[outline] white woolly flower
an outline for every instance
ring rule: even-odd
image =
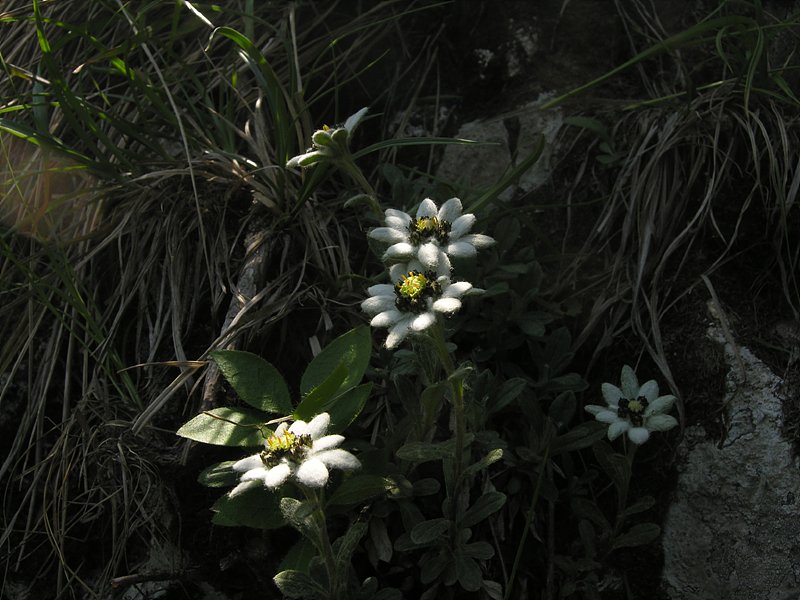
[[[322,129],[316,131],[312,136],[312,146],[304,153],[290,159],[286,164],[286,168],[301,167],[306,167],[324,159],[334,159],[348,151],[349,140],[355,128],[360,122],[368,110],[367,106],[349,117],[342,126],[333,128],[324,125]]]
[[[451,268],[450,257],[471,257],[476,255],[477,250],[493,245],[496,240],[486,235],[469,233],[477,218],[472,213],[462,214],[462,202],[457,198],[448,199],[439,209],[431,199],[427,198],[419,205],[415,218],[400,210],[390,209],[385,210],[385,226],[373,229],[368,235],[374,239],[390,244],[384,255],[384,260],[412,263],[417,260],[423,270],[429,270],[441,275],[449,275]]]
[[[608,406],[588,405],[584,407],[586,411],[594,415],[596,420],[609,424],[608,437],[613,440],[626,431],[632,443],[640,445],[647,441],[652,431],[666,431],[675,427],[678,423],[674,417],[665,413],[670,411],[675,401],[675,397],[671,395],[658,396],[659,391],[657,381],[651,380],[639,386],[637,378],[630,366],[624,365],[621,374],[621,388],[609,383],[602,383],[601,392]]]
[[[234,471],[242,473],[239,484],[230,492],[231,498],[261,482],[266,488],[277,488],[291,478],[301,485],[311,488],[323,487],[327,482],[330,468],[353,470],[361,467],[358,459],[349,452],[337,447],[346,439],[338,434],[324,435],[330,423],[329,413],[321,413],[307,423],[301,420],[296,421],[289,427],[286,422],[280,424],[273,434],[265,442],[265,450],[234,463],[232,467]]]
[[[448,315],[458,311],[462,304],[461,298],[472,290],[472,284],[465,282],[452,282],[447,275],[436,276],[432,271],[425,272],[409,269],[407,265],[396,264],[390,268],[390,276],[394,284],[380,284],[371,286],[368,290],[370,297],[361,303],[362,310],[374,316],[370,324],[374,327],[385,327],[390,330],[385,343],[386,348],[391,349],[397,346],[410,333],[423,331],[435,323],[437,319],[437,313]]]

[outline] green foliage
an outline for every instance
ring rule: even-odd
[[[192,440],[214,445],[253,447],[263,445],[265,439],[272,434],[271,430],[265,427],[263,415],[250,410],[221,407],[199,414],[182,426],[176,433],[181,436]]]
[[[208,355],[217,365],[227,381],[242,400],[251,406],[269,414],[284,415],[292,413],[292,407],[289,390],[283,378],[276,368],[263,359],[249,352],[226,350],[217,350]]]

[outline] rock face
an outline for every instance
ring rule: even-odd
[[[723,346],[728,370],[726,381],[726,403],[729,419],[727,436],[720,442],[706,440],[702,427],[688,428],[680,450],[684,455],[673,502],[668,512],[663,535],[664,557],[663,586],[670,598],[701,600],[777,600],[797,598],[800,593],[800,521],[799,517],[800,473],[789,444],[781,437],[782,409],[780,395],[783,382],[745,347],[734,349],[718,326],[712,325],[708,331],[709,337]]]
[[[437,172],[437,177],[462,184],[473,189],[488,189],[508,169],[526,158],[536,146],[539,133],[545,137],[545,149],[536,164],[522,175],[517,185],[506,189],[499,198],[507,200],[520,191],[529,192],[546,181],[550,174],[549,161],[552,145],[563,122],[561,109],[540,110],[539,106],[552,97],[548,95],[542,95],[536,100],[515,111],[485,119],[465,123],[459,130],[455,137],[477,141],[486,144],[481,146],[447,146]]]

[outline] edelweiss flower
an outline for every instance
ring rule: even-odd
[[[389,333],[385,343],[386,348],[395,348],[410,332],[421,332],[436,323],[437,313],[451,314],[459,310],[462,303],[460,298],[472,289],[472,284],[465,282],[452,282],[448,276],[438,276],[430,271],[424,273],[399,264],[391,266],[390,275],[395,284],[378,284],[367,289],[371,296],[361,303],[362,310],[373,315],[371,322],[372,327],[389,327]]]
[[[611,383],[602,383],[601,390],[607,406],[587,405],[584,410],[594,415],[597,420],[609,424],[608,437],[613,440],[626,431],[630,440],[639,446],[648,440],[651,431],[667,431],[679,424],[673,416],[665,414],[672,408],[675,399],[673,395],[658,396],[658,383],[653,379],[639,386],[635,373],[628,365],[622,367],[621,380],[621,389]]]
[[[477,219],[472,213],[462,214],[462,202],[457,198],[448,199],[439,210],[433,200],[425,198],[420,205],[414,218],[402,211],[391,209],[385,211],[385,227],[374,228],[368,235],[374,239],[391,244],[383,256],[384,260],[409,262],[418,261],[424,271],[430,270],[440,275],[449,275],[451,266],[449,257],[475,257],[477,249],[491,246],[496,240],[483,234],[468,234]]]
[[[243,473],[239,484],[230,493],[231,498],[261,481],[268,488],[277,488],[286,482],[291,476],[301,485],[312,488],[324,487],[329,477],[328,467],[346,470],[353,470],[361,467],[358,459],[349,452],[337,447],[346,439],[340,435],[324,435],[330,423],[330,416],[326,413],[321,413],[313,418],[309,423],[299,420],[288,426],[285,422],[280,424],[273,434],[265,442],[265,450],[234,463],[232,467],[234,471]]]
[[[293,157],[287,162],[286,167],[290,168],[298,166],[306,167],[326,158],[334,159],[348,151],[349,140],[355,128],[367,112],[369,107],[365,107],[349,117],[341,127],[331,128],[326,125],[312,135],[312,146],[303,154]]]

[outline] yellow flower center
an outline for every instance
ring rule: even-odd
[[[266,448],[271,453],[277,453],[289,451],[295,446],[296,440],[296,436],[287,430],[281,435],[271,435],[266,441]]]
[[[414,300],[418,298],[425,290],[429,282],[425,275],[412,271],[407,275],[403,275],[401,281],[399,284],[398,291],[403,297]]]
[[[628,405],[628,410],[632,413],[639,414],[644,411],[644,407],[642,403],[638,400],[631,400]]]

